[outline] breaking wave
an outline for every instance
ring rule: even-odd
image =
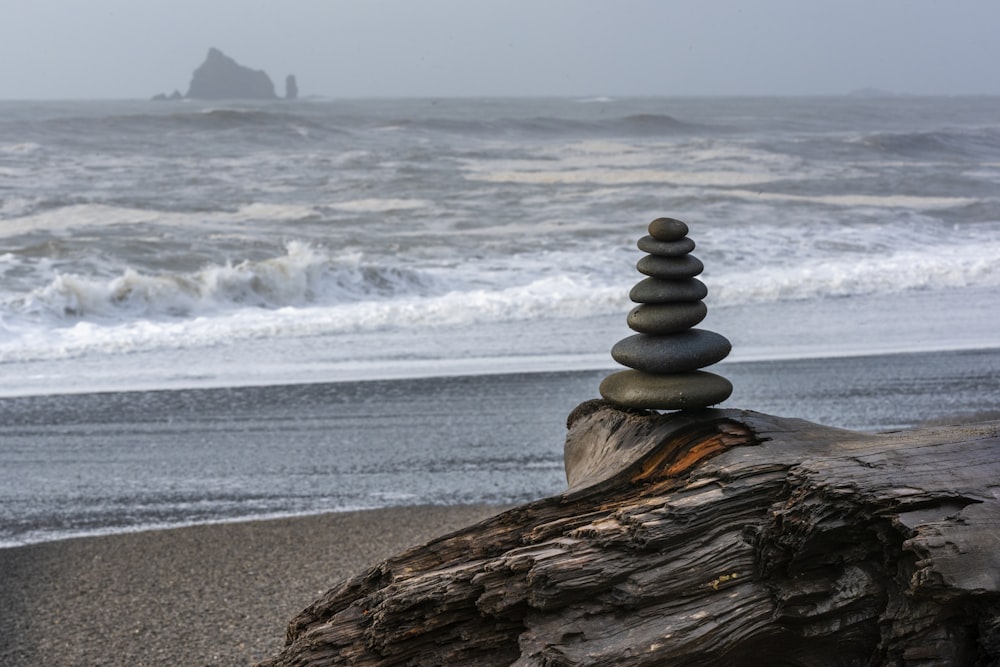
[[[933,290],[1000,286],[1000,267],[992,258],[1000,255],[1000,241],[974,244],[958,244],[946,247],[914,248],[860,255],[847,254],[834,258],[800,259],[796,264],[781,266],[768,266],[736,272],[714,273],[708,281],[713,304],[728,305],[838,297],[849,297],[873,294],[893,294],[917,290]]]
[[[363,262],[359,254],[334,257],[308,244],[294,241],[288,243],[286,255],[259,261],[246,261],[207,267],[192,273],[150,275],[128,267],[118,276],[107,279],[70,274],[58,274],[48,285],[33,292],[24,300],[21,310],[27,313],[43,313],[60,318],[103,318],[126,319],[166,316],[187,317],[246,307],[268,309],[386,297],[399,293],[418,294],[433,290],[434,277],[411,269],[377,266]]]

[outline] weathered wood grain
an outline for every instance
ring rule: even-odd
[[[709,410],[661,415],[621,410],[594,400],[571,413],[565,452],[569,489],[562,495],[527,504],[389,559],[330,590],[290,622],[285,651],[261,665],[513,665],[525,666],[616,665],[999,665],[1000,654],[1000,422],[870,435],[739,410]]]

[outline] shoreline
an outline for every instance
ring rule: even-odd
[[[200,520],[143,524],[135,526],[113,527],[72,532],[19,543],[8,543],[0,542],[0,551],[30,547],[68,541],[109,538],[157,532],[246,523],[280,521],[306,519],[322,516],[398,509],[408,507],[431,507],[428,505],[393,505],[380,507],[364,507],[308,511],[297,513],[280,513]],[[462,507],[466,505],[442,506],[439,507]]]
[[[283,645],[285,627],[292,617],[337,583],[394,554],[501,513],[505,506],[468,505],[396,507],[278,519],[244,521],[53,541],[0,550],[0,662],[8,667],[35,665],[247,665],[277,653]]]
[[[96,540],[191,529],[244,524],[307,520],[319,517],[375,512],[388,512],[426,508],[445,510],[473,507],[490,507],[505,508],[513,505],[477,505],[410,505],[402,504],[390,506],[307,511],[299,513],[281,513],[200,520],[187,522],[147,524],[137,526],[99,529],[44,537],[39,539],[20,543],[0,543],[0,562],[5,551],[84,540]],[[930,419],[902,430],[973,423],[1000,420],[1000,406],[993,410],[984,410],[969,414],[956,414]]]
[[[565,483],[562,460],[566,416],[583,401],[596,398],[603,371],[539,372],[535,373],[219,389],[54,396],[0,400],[0,461],[5,493],[0,504],[0,551],[69,539],[293,517],[396,506],[511,505],[558,493]],[[899,354],[780,362],[727,362],[719,371],[735,385],[734,395],[719,407],[792,416],[828,426],[866,432],[906,429],[930,423],[959,423],[992,418],[1000,405],[1000,348],[932,354]]]
[[[144,385],[143,384],[76,388],[59,391],[26,390],[13,392],[0,388],[0,401],[113,394],[139,394],[196,391],[259,390],[274,388],[286,388],[376,383],[436,381],[467,378],[516,376],[611,373],[624,368],[604,353],[573,355],[516,356],[500,360],[479,358],[448,360],[433,359],[396,363],[394,372],[388,372],[382,364],[371,364],[377,369],[351,375],[367,365],[362,363],[345,365],[350,371],[335,377],[290,379],[282,377],[238,380],[220,378],[213,380],[187,378],[183,381]],[[712,368],[829,361],[833,362],[866,359],[971,353],[1000,353],[1000,343],[974,341],[944,347],[933,343],[900,348],[894,345],[848,348],[833,350],[807,348],[786,353],[764,352],[754,346],[749,346],[748,351],[735,351]]]

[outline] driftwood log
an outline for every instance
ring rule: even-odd
[[[622,411],[598,400],[582,404],[570,415],[565,454],[569,489],[561,495],[528,504],[395,556],[340,584],[291,620],[285,650],[261,665],[616,665],[1000,665],[1000,421],[872,435],[739,410],[705,410],[664,415]]]

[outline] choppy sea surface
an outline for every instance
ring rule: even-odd
[[[528,433],[509,422],[559,424],[574,403],[594,396],[612,344],[626,335],[627,290],[638,280],[636,240],[655,216],[688,221],[709,290],[707,327],[732,340],[731,373],[749,376],[730,400],[752,409],[795,409],[795,415],[855,428],[894,428],[963,411],[961,397],[987,410],[998,393],[991,374],[1000,340],[1000,98],[841,97],[816,98],[506,99],[307,100],[263,104],[129,101],[0,102],[0,398],[0,545],[88,532],[407,502],[513,502],[559,490],[559,428],[522,453]],[[395,495],[392,475],[349,491],[369,470],[361,462],[350,481],[299,484],[300,472],[269,481],[284,499],[255,504],[245,474],[217,472],[195,484],[199,462],[218,457],[261,469],[275,463],[261,452],[309,435],[295,427],[293,403],[285,419],[251,420],[244,391],[272,391],[260,406],[296,395],[305,412],[321,396],[355,396],[326,416],[324,447],[309,455],[319,468],[368,449],[388,418],[376,404],[405,405],[387,382],[416,393],[439,416],[385,438],[447,443],[463,453],[414,463],[424,486]],[[458,399],[428,379],[504,374],[493,390],[552,395],[516,408],[488,393],[479,403],[508,406],[477,415],[491,442],[477,451],[476,437],[440,425],[462,423]],[[775,369],[832,368],[839,358],[835,394],[819,394]],[[468,464],[490,471],[465,494],[446,471]],[[931,399],[917,416],[891,388],[916,384]],[[187,467],[159,476],[154,451],[176,451]],[[197,390],[213,411],[211,419],[177,407]],[[857,389],[885,379],[890,366],[895,380],[876,392]],[[135,424],[174,424],[149,437]],[[493,469],[485,462],[511,451],[522,452]],[[133,462],[119,478],[108,472],[125,461]],[[546,472],[529,484],[525,467]],[[767,403],[785,387],[789,402]],[[258,435],[240,438],[240,423]],[[289,444],[288,469],[298,465]]]

